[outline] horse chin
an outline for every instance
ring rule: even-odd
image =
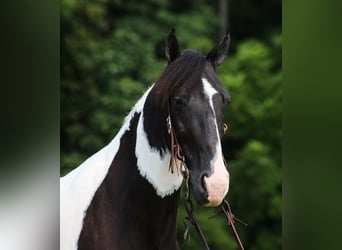
[[[211,207],[220,205],[222,202],[224,198],[224,196],[222,197],[218,195],[212,197],[211,198],[208,203],[202,205],[206,207]]]

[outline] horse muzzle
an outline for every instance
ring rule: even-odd
[[[216,160],[213,165],[213,173],[209,176],[204,176],[203,183],[205,187],[208,194],[207,198],[208,202],[208,203],[202,205],[207,206],[217,206],[222,203],[222,202],[228,191],[229,187],[229,174],[225,166],[224,161],[222,156],[218,156]]]
[[[229,174],[225,166],[224,161],[222,156],[218,156],[214,163],[211,163],[210,169],[196,172],[200,168],[196,168],[192,172],[190,169],[190,177],[194,194],[197,201],[200,205],[205,206],[217,206],[221,204],[227,193],[229,188]]]

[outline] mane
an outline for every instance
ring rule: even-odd
[[[205,71],[207,63],[204,55],[198,51],[191,50],[187,50],[182,53],[182,55],[168,65],[154,84],[146,100],[143,111],[144,115],[144,126],[150,146],[155,149],[160,151],[161,156],[165,152],[166,148],[170,148],[170,139],[167,133],[166,119],[169,115],[168,107],[170,98],[172,96],[179,90],[184,90],[189,93],[195,85],[200,83],[200,79]]]
[[[175,94],[175,90],[181,90],[190,91],[200,80],[205,69],[206,63],[206,58],[201,52],[193,50],[185,50],[179,58],[169,64],[162,73],[156,82],[153,90],[162,100],[163,104],[168,101],[170,95]]]

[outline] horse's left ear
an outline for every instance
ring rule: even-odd
[[[167,35],[165,39],[165,54],[168,61],[170,63],[180,56],[180,53],[179,44],[175,34],[175,29],[173,28]]]
[[[224,60],[226,55],[227,55],[230,42],[230,35],[227,30],[225,34],[222,38],[220,42],[207,54],[206,59],[212,65],[215,70],[217,66],[223,63]]]

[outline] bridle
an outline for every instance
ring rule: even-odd
[[[175,169],[181,173],[185,179],[188,178],[189,174],[188,168],[186,166],[185,162],[185,158],[182,152],[181,148],[174,130],[172,125],[171,124],[171,119],[170,114],[167,119],[167,124],[168,132],[171,136],[171,157],[170,161],[169,170],[172,173],[174,173],[174,169]],[[178,162],[179,163],[181,164],[179,166]]]
[[[188,216],[184,218],[183,222],[185,227],[184,238],[190,240],[190,234],[189,232],[191,224],[194,226],[197,232],[201,239],[204,250],[210,250],[209,246],[201,229],[197,218],[194,212],[193,204],[190,198],[190,184],[189,186],[190,173],[186,165],[184,156],[182,150],[171,122],[170,109],[169,105],[169,115],[167,118],[167,128],[171,138],[171,155],[169,169],[173,174],[176,168],[178,174],[181,173],[185,180],[185,184],[186,190],[184,200],[184,205]],[[222,210],[217,213],[209,218],[209,219],[213,218],[222,213],[224,214],[227,220],[228,226],[231,227],[238,246],[240,250],[245,250],[240,239],[237,231],[234,224],[234,219],[243,224],[248,225],[238,219],[234,217],[229,204],[227,200],[224,200],[221,205]],[[224,134],[228,129],[228,125],[224,122]],[[224,161],[225,165],[227,166],[225,159]]]

